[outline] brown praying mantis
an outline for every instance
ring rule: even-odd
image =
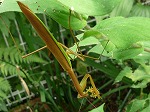
[[[83,78],[79,84],[79,82],[72,68],[72,66],[69,58],[67,54],[61,45],[53,36],[46,27],[40,19],[25,5],[22,2],[18,1],[17,2],[18,4],[23,13],[32,25],[38,34],[42,39],[45,43],[47,45],[40,49],[48,48],[50,51],[54,56],[62,67],[69,75],[72,80],[73,83],[78,93],[78,98],[87,97],[90,93],[90,97],[99,98],[100,98],[100,94],[94,83],[94,82],[90,74],[86,74]],[[87,80],[89,77],[92,87],[91,87],[87,89],[86,90]],[[37,50],[33,52],[22,57],[25,57],[35,52],[40,51],[38,50]]]

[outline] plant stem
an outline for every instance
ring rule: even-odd
[[[103,97],[101,98],[104,98],[109,95],[116,92],[127,88],[131,86],[129,85],[125,85],[127,86],[122,86],[114,89],[110,91],[109,91],[101,96]]]
[[[124,99],[124,100],[119,108],[118,112],[121,112],[129,96],[132,90],[130,89],[127,94],[125,98]]]
[[[112,80],[114,79],[110,80],[100,87],[99,90],[101,90],[107,86],[115,80]]]

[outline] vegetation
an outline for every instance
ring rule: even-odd
[[[74,71],[78,74],[78,78],[80,81],[87,72],[91,74],[96,86],[100,92],[101,99],[94,99],[87,97],[88,98],[77,99],[77,93],[68,76],[61,67],[55,58],[51,55],[47,49],[45,49],[26,58],[21,58],[21,55],[26,54],[45,46],[44,42],[37,35],[31,25],[20,11],[20,10],[15,0],[5,0],[0,6],[0,86],[0,111],[7,111],[18,105],[14,105],[10,108],[7,108],[4,99],[6,99],[10,89],[14,90],[20,88],[21,79],[18,77],[21,77],[31,92],[35,94],[35,97],[31,98],[31,102],[35,98],[40,98],[41,102],[32,106],[28,100],[26,105],[30,110],[37,111],[41,111],[41,104],[47,111],[58,112],[71,112],[86,111],[95,112],[100,111],[119,112],[123,111],[128,112],[147,112],[150,107],[149,101],[150,97],[149,92],[150,72],[150,68],[149,64],[150,60],[150,36],[149,32],[150,26],[150,8],[148,0],[87,0],[56,0],[25,0],[23,3],[33,10],[44,23],[52,33],[56,40],[70,48],[73,52],[80,53],[96,58],[96,60],[85,56],[84,62],[77,57],[69,54],[70,59],[72,59],[72,64]],[[15,80],[5,80],[5,76],[17,75]],[[46,86],[44,87],[39,81],[46,80]],[[14,46],[12,37],[10,34],[12,34],[16,43]],[[72,36],[75,35],[77,42],[74,42]],[[94,17],[95,21],[87,24]],[[62,27],[66,30],[62,32]]]

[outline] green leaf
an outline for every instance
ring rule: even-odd
[[[34,54],[31,55],[23,59],[24,62],[26,63],[33,62],[42,63],[46,63],[48,62],[44,60],[38,56]]]
[[[150,20],[149,18],[137,17],[124,18],[122,17],[113,17],[115,18],[110,18],[103,21],[101,23],[96,25],[94,29],[102,33],[115,45],[117,49],[124,49],[128,48],[135,43],[142,41],[149,41],[150,39],[149,31],[150,27]]]
[[[22,2],[27,5],[33,12],[38,13],[46,13],[46,15],[50,16],[50,17],[63,26],[67,28],[69,28],[68,22],[69,20],[70,11],[68,7],[64,6],[63,4],[58,1],[54,0],[26,0]],[[0,9],[0,13],[8,11],[20,11],[20,10],[17,4],[16,0],[6,0],[1,4]],[[83,28],[86,24],[86,21],[84,17],[81,19],[80,19],[74,15],[72,13],[71,20],[71,25],[72,29],[76,30],[79,29]]]
[[[114,9],[110,14],[110,17],[119,16],[127,17],[129,14],[132,8],[132,6],[134,2],[134,0],[122,0],[120,4],[116,7]]]
[[[98,31],[92,30],[86,30],[88,31],[84,32],[83,37],[83,39],[88,37],[93,36],[97,38],[98,39],[100,39],[102,37],[102,33],[101,35]]]
[[[103,15],[108,13],[112,11],[112,9],[122,0],[57,0],[59,1],[63,4],[67,6],[69,7],[67,8],[69,8],[73,7],[74,11],[75,11],[81,14],[85,14],[93,16],[96,15]]]
[[[95,46],[89,50],[88,53],[91,53],[92,52],[92,53],[95,53],[100,55],[102,54],[103,56],[110,57],[114,56],[112,55],[112,52],[109,52],[110,53],[106,52],[106,50],[104,50],[104,47],[100,43]],[[104,51],[103,51],[104,50]]]
[[[132,68],[126,67],[118,74],[118,75],[115,80],[115,83],[118,82],[122,81],[123,77],[125,77],[130,78],[133,82],[132,86],[130,87],[135,88],[143,88],[147,87],[147,85],[150,81],[150,73],[149,69],[150,71],[150,66],[142,65],[140,65],[139,68],[137,68],[134,72],[130,69]]]
[[[0,13],[6,12],[9,11],[20,11],[18,6],[16,2],[16,0],[5,0],[1,3],[0,8]]]
[[[46,102],[45,93],[44,91],[40,90],[40,94],[41,102]]]
[[[10,86],[8,82],[8,81],[1,77],[0,78],[0,100],[2,98],[6,98],[7,96],[8,91],[12,88]]]
[[[88,37],[82,39],[82,36],[84,35],[78,35],[77,37],[79,40],[79,44],[77,44],[81,47],[86,46],[99,44],[98,38],[97,40],[96,38],[92,36]],[[76,44],[73,46],[69,48],[74,52],[76,52],[77,48],[77,45]],[[69,55],[73,60],[74,55],[70,54]],[[80,39],[81,39],[81,40],[80,41]]]
[[[132,47],[124,50],[114,50],[114,55],[112,56],[116,59],[129,59],[133,58],[139,54],[143,51],[144,51],[143,47],[136,48]]]
[[[147,85],[150,81],[150,73],[149,69],[150,71],[150,66],[142,65],[140,66],[138,66],[140,67],[133,72],[135,73],[130,74],[128,74],[125,76],[129,78],[135,83],[131,86],[134,88],[143,88],[147,87]]]
[[[146,52],[144,51],[138,55],[137,56],[133,58],[135,62],[139,63],[140,64],[144,64],[149,62],[150,60],[150,56],[149,52]]]
[[[150,18],[150,6],[146,5],[143,5],[139,3],[138,3],[135,5],[134,6],[131,11],[130,16],[137,16]]]
[[[0,111],[7,112],[8,112],[8,110],[4,101],[0,99]]]
[[[32,62],[43,63],[47,63],[46,61],[36,55],[34,55],[34,54],[25,58],[22,58],[20,54],[16,48],[17,47],[11,47],[7,48],[0,48],[0,70],[2,74],[7,75],[11,75],[18,74],[17,70],[16,65],[25,64],[23,65],[31,63]],[[25,73],[24,75],[25,72],[28,76],[28,74],[24,69],[22,72],[21,70],[19,75],[23,77],[25,77]]]
[[[96,37],[91,36],[89,37],[84,39],[79,42],[79,46],[85,46],[97,44],[99,43],[98,39],[94,38]]]
[[[104,112],[104,108],[103,110],[104,106],[105,103],[102,104],[102,105],[88,112]]]
[[[118,75],[115,79],[115,82],[113,83],[120,82],[123,78],[123,77],[129,74],[129,75],[132,74],[132,71],[130,67],[125,67]]]
[[[9,35],[8,30],[8,29],[10,26],[11,22],[10,21],[15,19],[15,15],[14,12],[6,12],[8,13],[4,13],[0,14],[0,31],[6,36],[8,36]],[[7,26],[6,27],[6,25],[7,25]]]
[[[148,112],[150,109],[150,105],[147,105],[149,106],[145,108],[140,112]]]
[[[76,71],[80,74],[83,75],[87,74],[88,70],[87,69],[87,65],[81,61],[77,61],[76,67]]]
[[[69,28],[69,26],[68,22],[69,24],[68,20],[69,22],[70,9],[64,6],[64,5],[57,1],[52,0],[42,1],[40,0],[39,3],[41,8],[42,7],[44,11],[45,9],[46,14],[48,15],[57,22],[61,24],[63,26],[67,28]],[[71,15],[71,19],[70,24],[71,24],[71,28],[75,30],[83,28],[86,24],[86,23],[85,19],[81,17],[81,19],[77,19],[79,18],[73,15]],[[53,5],[48,5],[51,4]]]
[[[136,99],[132,101],[131,104],[128,105],[127,110],[126,112],[137,112],[139,110],[140,112],[141,108],[142,110],[146,102],[144,101],[146,100],[140,100]]]
[[[8,12],[13,11],[21,12],[21,11],[17,3],[17,0],[4,0],[2,4],[0,6],[0,13]],[[38,6],[37,1],[40,1],[38,0],[31,0],[33,1],[29,0],[22,0],[23,3],[25,3],[30,7],[31,7],[32,10],[37,13],[41,13],[41,10],[38,10]]]
[[[107,43],[106,42],[106,40],[108,41],[109,39],[110,43],[110,44],[106,45],[110,47],[107,48],[107,47],[104,49],[109,52],[112,51],[113,53],[114,58],[119,59],[131,59],[133,58],[142,52],[143,52],[144,45],[142,45],[142,42],[150,41],[149,28],[150,30],[150,20],[149,18],[137,17],[124,18],[122,17],[113,17],[115,18],[110,18],[102,21],[93,28],[92,30],[99,31],[100,34],[102,34],[101,38],[99,38],[99,39],[103,46],[103,48],[106,44],[104,46],[103,42]],[[108,48],[112,48],[113,49],[108,49]],[[103,38],[103,41],[102,40]]]

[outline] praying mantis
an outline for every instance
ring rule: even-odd
[[[50,51],[54,56],[62,67],[69,75],[72,80],[73,83],[78,93],[78,98],[81,98],[86,97],[90,95],[90,97],[99,98],[100,98],[100,94],[94,83],[94,82],[90,74],[86,74],[83,78],[79,84],[79,82],[72,68],[71,62],[67,54],[61,45],[53,36],[46,27],[40,19],[29,9],[26,5],[19,1],[17,1],[18,4],[23,13],[32,25],[38,34],[42,39],[46,45],[42,48],[39,50],[46,48],[48,48]],[[92,87],[91,87],[87,89],[86,90],[87,80],[89,77]],[[29,54],[28,55],[29,55],[33,53],[39,51],[37,50],[33,52]],[[26,57],[27,55],[26,56],[23,57]]]

